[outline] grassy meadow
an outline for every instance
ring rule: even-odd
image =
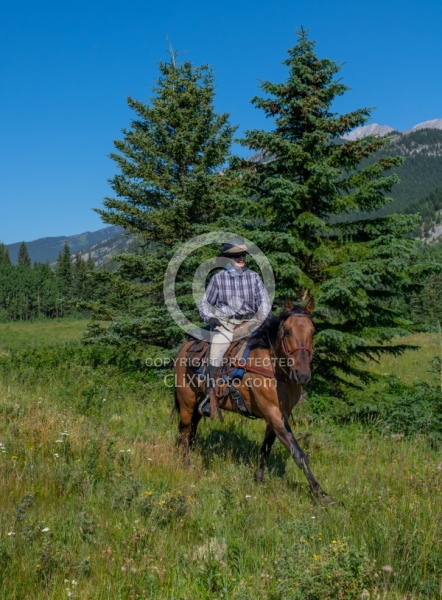
[[[165,371],[143,367],[146,356],[117,357],[105,349],[83,347],[79,342],[85,321],[61,321],[57,323],[20,323],[0,326],[0,600],[80,598],[93,600],[150,599],[324,600],[371,598],[406,600],[441,598],[441,521],[442,457],[437,439],[421,434],[406,436],[356,422],[339,423],[313,416],[309,399],[295,412],[295,434],[310,456],[312,469],[325,490],[340,501],[324,510],[309,496],[307,483],[278,441],[274,445],[265,484],[254,483],[253,474],[265,424],[226,414],[225,423],[202,421],[189,468],[184,468],[176,455],[177,418],[171,415],[173,393],[163,382]],[[422,346],[421,350],[375,366],[378,373],[398,376],[410,385],[420,376],[432,385],[439,385],[438,375],[429,366],[440,350],[438,335],[421,333],[410,340]]]

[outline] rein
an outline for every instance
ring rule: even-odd
[[[291,380],[290,376],[286,373],[278,374],[273,371],[267,369],[261,368],[255,366],[251,366],[248,359],[246,367],[246,371],[249,372],[262,375],[268,378],[279,380],[279,381],[290,382]]]

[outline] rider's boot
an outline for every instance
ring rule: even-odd
[[[206,395],[204,399],[199,403],[198,407],[198,411],[201,415],[206,416],[213,418],[217,411],[217,404],[215,392],[215,386],[216,374],[219,368],[213,365],[208,365],[207,372],[207,378]]]

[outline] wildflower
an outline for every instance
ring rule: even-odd
[[[391,573],[393,572],[393,568],[389,565],[386,565],[382,567],[382,570],[387,573]]]
[[[58,453],[54,453],[54,457],[57,458],[59,457],[59,454]]]
[[[41,531],[45,533],[45,532],[49,532],[50,530],[50,528],[48,527],[46,527],[41,530]]]
[[[150,458],[147,458],[147,461],[151,461],[154,459]]]
[[[10,531],[10,533],[9,531],[7,535],[9,536],[13,536],[16,535],[15,532]]]
[[[312,518],[310,519],[316,519],[316,516],[314,515],[310,517]]]
[[[57,443],[63,443],[63,440],[62,439],[58,439],[54,441]]]
[[[245,495],[246,500],[247,499],[250,499],[251,497],[251,495]]]

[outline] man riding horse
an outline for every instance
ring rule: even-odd
[[[223,245],[219,256],[225,259],[224,269],[217,273],[211,278],[204,295],[199,304],[199,310],[201,317],[212,329],[207,385],[207,396],[199,406],[200,414],[206,414],[205,407],[207,407],[214,392],[216,372],[222,366],[225,353],[233,340],[250,334],[261,324],[271,311],[270,299],[259,274],[246,267],[247,246],[239,239],[232,239]]]
[[[179,414],[179,433],[178,446],[183,459],[187,462],[190,448],[196,436],[198,424],[203,416],[208,414],[213,418],[220,409],[242,415],[266,420],[266,432],[259,453],[259,463],[255,475],[256,481],[262,481],[266,464],[275,439],[279,439],[307,478],[311,492],[323,507],[335,502],[334,498],[326,493],[316,479],[310,467],[308,458],[299,445],[290,427],[289,418],[295,405],[301,401],[303,386],[310,381],[314,326],[311,319],[314,303],[310,298],[306,305],[297,305],[287,299],[281,314],[265,320],[253,337],[247,358],[244,362],[243,376],[233,385],[226,385],[218,407],[213,381],[209,390],[209,404],[204,397],[208,390],[199,377],[195,377],[193,358],[197,356],[195,339],[186,340],[178,351],[175,369],[175,407]],[[241,242],[231,241],[222,247],[222,254],[226,261],[223,270],[212,277],[199,307],[202,317],[213,329],[214,342],[210,354],[210,365],[211,380],[217,375],[225,351],[233,339],[238,339],[255,330],[263,317],[270,312],[269,298],[260,277],[245,267],[245,256],[248,248]],[[204,340],[200,340],[199,352],[206,352]],[[243,407],[235,395],[235,391],[241,395]],[[202,397],[205,404],[204,410],[199,410]]]

